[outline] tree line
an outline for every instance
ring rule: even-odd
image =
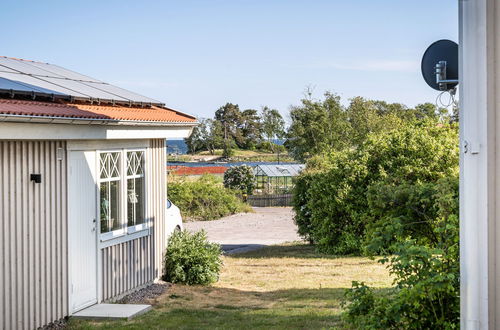
[[[411,108],[399,103],[390,103],[382,101],[371,100],[360,97],[352,98],[347,106],[343,105],[339,96],[331,93],[326,93],[323,99],[317,100],[306,98],[302,100],[300,105],[292,107],[290,113],[291,123],[287,130],[285,145],[291,155],[297,160],[304,161],[315,155],[334,150],[338,151],[346,148],[359,146],[369,135],[400,127],[406,123],[425,119],[449,121],[455,121],[456,114],[449,114],[447,109],[439,108],[431,103],[424,103]]]
[[[208,151],[213,155],[216,149],[223,149],[226,156],[231,156],[231,150],[236,148],[240,149],[249,150],[259,149],[273,152],[276,147],[274,140],[285,137],[285,122],[278,110],[267,107],[263,107],[260,112],[254,109],[248,109],[241,111],[238,104],[227,103],[216,111],[213,119],[209,118],[200,120],[200,124],[194,129],[190,137],[185,140],[188,148],[188,153],[196,153],[202,151]]]
[[[275,139],[285,139],[285,146],[291,156],[298,161],[305,161],[313,156],[328,150],[341,150],[347,147],[357,147],[370,134],[400,127],[405,123],[425,119],[440,120],[450,122],[457,121],[457,112],[452,113],[431,103],[424,103],[411,108],[399,103],[391,103],[359,97],[350,98],[348,105],[343,105],[339,96],[332,93],[325,93],[324,98],[320,99],[314,99],[309,96],[301,100],[300,105],[291,107],[290,114],[291,123],[286,129],[284,119],[278,110],[264,107],[259,111],[252,109],[240,110],[238,104],[227,103],[216,111],[213,118],[202,119],[199,126],[194,129],[192,134],[186,141],[189,153],[196,153],[202,151],[208,151],[213,155],[217,149],[224,149],[224,156],[230,156],[234,149],[252,150],[256,149],[271,152],[275,152],[278,146],[274,143]]]

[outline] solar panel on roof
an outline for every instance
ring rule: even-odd
[[[1,65],[0,66],[0,72],[18,73],[18,71],[13,70]]]
[[[31,65],[40,68],[48,72],[70,79],[77,80],[94,82],[99,83],[104,83],[101,81],[82,74],[69,70],[63,68],[59,66],[45,63],[35,62],[33,62],[29,64]]]
[[[34,76],[24,74],[14,73],[0,72],[0,78],[8,79],[12,81],[29,85],[36,87],[42,88],[50,92],[47,94],[56,94],[63,95],[68,97],[72,95],[73,96],[84,98],[88,98],[88,95],[77,93],[66,88],[56,85],[52,84]]]
[[[0,65],[13,70],[17,73],[24,74],[39,76],[51,76],[63,78],[63,76],[53,74],[48,72],[44,70],[33,66],[29,64],[29,62],[0,57]]]
[[[6,81],[0,86],[0,90],[22,91],[23,92],[30,91],[38,93],[43,93],[53,96],[81,99],[96,99],[121,103],[147,103],[164,106],[164,104],[158,101],[129,91],[55,65],[44,63],[21,60],[3,57],[0,57],[0,77],[9,81],[8,86]]]
[[[125,101],[127,102],[131,100],[125,98],[105,92],[97,88],[92,87],[86,84],[79,81],[58,78],[48,77],[40,77],[40,79],[59,86],[64,87],[71,90],[88,96],[88,97],[105,100]],[[102,83],[98,85],[103,85]]]
[[[33,92],[47,94],[55,93],[54,91],[43,89],[45,88],[38,87],[31,85],[14,81],[8,79],[2,78],[0,78],[0,89],[7,90],[12,90],[26,92]],[[59,94],[62,95],[64,94]]]
[[[132,101],[156,104],[160,104],[160,102],[156,100],[143,96],[116,86],[104,83],[98,84],[90,82],[85,82],[84,84],[94,87],[107,92],[111,94],[118,95]]]

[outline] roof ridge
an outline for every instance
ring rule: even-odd
[[[49,64],[51,63],[37,61],[25,59],[13,57],[4,56],[0,56],[2,58],[10,59],[15,60],[27,62],[38,63],[45,64]]]

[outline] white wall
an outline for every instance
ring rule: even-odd
[[[500,109],[497,93],[500,85],[499,75],[500,55],[498,51],[500,33],[498,25],[500,21],[500,6],[497,0],[460,0],[460,100],[461,167],[460,198],[461,311],[461,329],[493,329],[500,328],[500,312],[499,308],[500,290],[500,266],[498,240],[499,201],[500,189],[497,172],[500,168],[500,122],[497,113]]]
[[[191,133],[192,127],[186,126],[136,126],[81,124],[55,124],[33,123],[0,122],[0,140],[37,140],[41,139],[48,140],[62,140],[115,139],[152,139],[161,138],[165,139],[178,138],[185,138]]]
[[[68,315],[68,281],[67,200],[66,196],[67,168],[66,145],[65,141],[0,141],[0,329],[35,329],[48,323]],[[42,174],[42,183],[35,183],[30,181],[30,174]]]

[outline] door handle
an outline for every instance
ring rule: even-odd
[[[94,232],[96,231],[96,220],[94,217],[93,222],[93,223],[91,231]]]

